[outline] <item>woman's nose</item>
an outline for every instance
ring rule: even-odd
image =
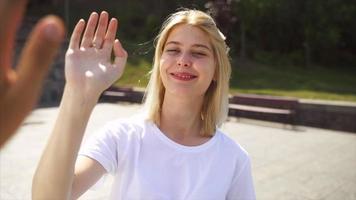
[[[183,67],[190,67],[191,65],[191,61],[189,57],[190,56],[186,54],[182,54],[178,59],[178,66]]]

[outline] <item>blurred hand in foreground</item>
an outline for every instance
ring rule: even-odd
[[[1,0],[0,3],[0,111],[0,147],[4,145],[7,140],[14,134],[25,118],[33,108],[40,94],[43,81],[55,56],[65,34],[65,28],[62,22],[58,17],[52,16],[47,16],[41,19],[35,26],[26,42],[25,46],[21,53],[18,63],[14,70],[12,67],[12,58],[14,50],[14,42],[17,29],[21,21],[26,5],[27,0]]]

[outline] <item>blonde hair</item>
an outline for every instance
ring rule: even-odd
[[[225,42],[225,36],[220,32],[211,16],[201,11],[185,9],[177,12],[170,15],[163,24],[159,33],[155,40],[155,55],[149,83],[146,90],[145,97],[145,108],[147,112],[148,118],[158,125],[160,124],[161,108],[164,100],[165,88],[161,80],[159,66],[162,53],[167,39],[171,31],[175,27],[180,24],[188,24],[200,28],[207,35],[210,40],[213,50],[216,65],[215,72],[215,78],[212,82],[207,90],[205,95],[201,112],[201,117],[203,121],[203,127],[202,134],[205,136],[210,136],[214,135],[217,126],[220,126],[226,119],[228,111],[228,100],[229,80],[231,72],[231,67],[228,55],[228,48]]]

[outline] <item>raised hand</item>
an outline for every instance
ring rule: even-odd
[[[100,19],[97,13],[93,12],[90,16],[85,28],[85,21],[82,19],[78,22],[74,29],[66,56],[65,77],[66,75],[67,86],[76,91],[81,92],[87,97],[91,97],[96,98],[115,81],[122,75],[126,62],[127,54],[121,45],[118,39],[115,39],[118,23],[114,17],[108,23],[108,13],[104,11],[100,15]],[[111,58],[112,48],[114,51],[114,58],[112,62]],[[83,35],[84,28],[86,29]]]
[[[63,23],[58,17],[50,16],[43,18],[38,22],[30,35],[22,52],[15,71],[12,67],[12,57],[14,50],[14,41],[17,27],[20,23],[26,4],[27,0],[1,0],[0,3],[0,111],[0,147],[13,135],[24,119],[31,110],[36,102],[41,90],[43,81],[56,54],[65,33],[65,29]]]
[[[57,119],[50,137],[34,176],[32,187],[32,199],[60,199],[72,199],[76,198],[105,173],[105,169],[98,163],[93,162],[90,166],[86,165],[83,169],[91,171],[82,172],[75,171],[75,164],[80,146],[89,118],[101,92],[108,87],[116,80],[120,77],[123,72],[126,61],[127,55],[126,51],[122,48],[120,42],[115,37],[118,23],[116,19],[108,20],[108,13],[102,12],[99,19],[98,13],[92,13],[87,23],[86,28],[84,20],[80,20],[74,29],[66,56],[65,70],[66,80],[66,84],[60,106]],[[114,56],[113,63],[111,60],[112,49],[114,49]]]

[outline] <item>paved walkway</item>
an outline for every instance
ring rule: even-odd
[[[260,123],[258,124],[247,121],[232,119],[223,126],[226,133],[241,144],[250,153],[252,160],[253,174],[256,188],[257,198],[263,200],[295,200],[305,199],[310,200],[356,200],[356,134],[301,127],[296,130],[286,129],[281,125]],[[54,122],[58,108],[47,108],[36,110],[28,117],[16,136],[0,151],[0,200],[21,200],[30,199],[32,177],[38,161]],[[105,121],[119,117],[126,117],[140,109],[140,105],[124,104],[99,104],[95,109],[88,126],[87,136],[91,134],[103,125]],[[110,188],[111,179],[108,178],[103,187],[87,192],[81,199],[90,199],[94,200],[107,199]]]

